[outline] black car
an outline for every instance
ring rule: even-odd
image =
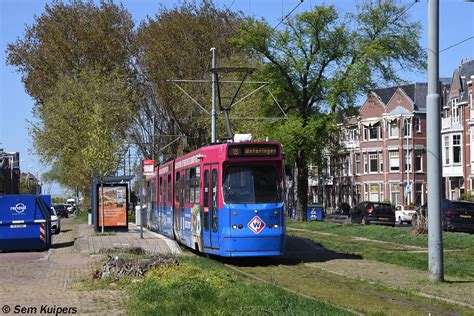
[[[66,208],[70,205],[60,204],[53,205],[53,206],[58,216],[62,217],[66,217],[66,219],[69,215],[68,209]]]
[[[351,223],[360,223],[364,225],[371,224],[381,224],[386,225],[395,226],[395,212],[391,204],[387,203],[379,202],[375,202],[365,201],[367,202],[362,202],[353,209],[349,214],[349,216]]]
[[[450,231],[460,231],[474,233],[474,203],[467,201],[459,201],[443,200],[442,204],[443,222],[442,220],[443,230]]]

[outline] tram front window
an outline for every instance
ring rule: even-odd
[[[235,204],[249,204],[272,203],[277,203],[282,201],[282,194],[278,179],[277,171],[275,167],[270,165],[256,165],[254,166],[230,166],[225,170],[223,187],[224,195],[224,199],[226,203]]]

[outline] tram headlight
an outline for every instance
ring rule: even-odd
[[[241,224],[237,227],[240,229],[244,228],[243,227],[243,225]]]
[[[237,225],[234,224],[232,227],[233,229],[237,229]]]
[[[276,223],[274,226],[274,228],[278,228],[279,227]]]

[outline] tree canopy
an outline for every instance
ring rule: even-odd
[[[387,82],[400,80],[397,67],[408,67],[414,70],[423,70],[425,66],[425,54],[419,42],[421,32],[419,23],[409,21],[405,7],[400,5],[394,0],[366,1],[359,5],[357,13],[341,15],[334,6],[316,6],[313,11],[301,13],[286,20],[281,30],[273,29],[266,21],[248,19],[241,25],[240,36],[232,41],[239,47],[252,50],[265,59],[262,75],[273,81],[278,99],[282,100],[284,110],[295,118],[291,121],[271,126],[275,136],[289,149],[287,157],[296,164],[298,189],[298,197],[297,206],[299,218],[303,218],[303,212],[306,208],[308,184],[308,165],[320,161],[327,147],[325,141],[329,135],[328,122],[334,122],[334,112],[338,109],[353,105],[357,96]],[[284,136],[293,133],[292,137]]]

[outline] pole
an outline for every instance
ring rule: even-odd
[[[101,176],[101,205],[102,211],[101,215],[102,221],[101,233],[104,234],[104,224],[105,226],[104,217],[104,203],[105,205],[104,196],[103,179]]]
[[[139,176],[139,191],[140,201],[139,199],[140,207],[140,215],[139,213],[140,219],[140,238],[143,239],[143,221],[144,217],[143,206],[144,197],[143,196],[143,163],[142,161]]]
[[[428,166],[427,170],[428,190],[428,249],[429,279],[432,283],[444,281],[443,252],[443,247],[441,223],[441,203],[440,142],[440,106],[439,83],[439,0],[428,0],[428,84],[427,107],[427,141]]]
[[[217,136],[216,138],[217,133],[216,128],[216,89],[217,91],[216,84],[216,74],[213,70],[212,73],[212,100],[211,121],[211,142],[215,144]],[[212,65],[211,67],[212,69],[216,68],[216,47],[215,49],[214,47],[209,50],[212,52]]]
[[[153,160],[155,159],[154,154],[155,142],[154,144],[155,140],[155,117],[153,114],[152,119],[152,140],[151,144],[152,146],[151,150],[152,154],[152,158]]]
[[[406,160],[406,185],[405,189],[406,193],[406,197],[407,205],[409,205],[410,199],[411,188],[409,185],[409,174],[408,161],[410,157],[409,154],[409,133],[411,133],[408,128],[408,117],[405,117],[405,123],[407,132],[406,137],[406,154],[405,158]],[[408,190],[410,187],[410,191]]]

